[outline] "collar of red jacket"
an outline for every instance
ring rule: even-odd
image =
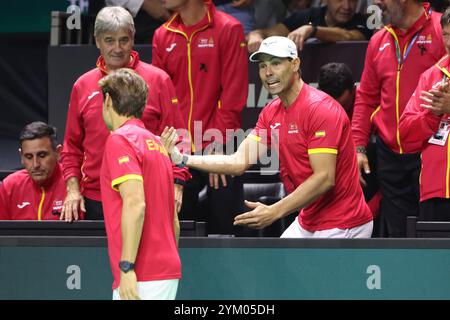
[[[184,27],[183,23],[179,14],[180,13],[175,13],[175,14],[171,16],[167,22],[163,25],[166,29],[173,31],[183,31]],[[202,28],[206,26],[207,25],[212,25],[214,21],[215,10],[216,10],[214,5],[211,0],[204,0],[204,2],[207,7],[207,19],[202,19],[201,24],[197,24],[197,28]]]
[[[131,58],[131,59],[130,63],[126,66],[126,68],[130,68],[134,70],[140,60],[138,52],[137,52],[133,50],[130,54]],[[96,67],[100,69],[104,75],[108,73],[106,67],[105,62],[103,58],[104,57],[100,55],[97,60],[96,65]]]
[[[409,34],[414,34],[423,28],[425,24],[431,17],[430,4],[427,2],[422,3],[422,4],[424,8],[424,12],[420,18],[405,32],[404,32],[397,28],[391,25],[389,26],[394,29],[396,34],[401,37],[404,36],[411,35]]]

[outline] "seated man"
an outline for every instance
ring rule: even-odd
[[[62,146],[56,143],[56,129],[42,122],[33,122],[24,127],[20,135],[20,151],[21,161],[25,168],[6,177],[0,188],[0,220],[59,220],[63,203],[66,193],[66,189],[59,161]]]
[[[293,13],[281,23],[276,24],[275,26],[267,29],[261,29],[250,32],[247,37],[248,43],[248,49],[251,53],[257,51],[263,39],[270,36],[286,36],[294,42],[300,51],[303,49],[304,43],[308,38],[316,38],[324,42],[368,40],[373,32],[367,28],[366,24],[367,18],[363,15],[356,13],[357,0],[328,0],[327,5],[319,8],[313,7]]]

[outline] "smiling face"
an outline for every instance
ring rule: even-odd
[[[47,179],[51,177],[59,159],[61,149],[60,145],[53,149],[51,141],[49,137],[44,137],[35,139],[22,141],[21,147],[20,149],[21,161],[25,168],[28,172],[33,181],[39,185],[43,185]]]
[[[263,85],[270,94],[282,97],[287,94],[292,87],[298,73],[299,66],[300,62],[298,58],[294,59],[282,58],[273,56],[266,54],[261,54],[259,58],[259,74]]]
[[[327,5],[327,13],[332,23],[340,25],[349,22],[353,17],[356,11],[357,4],[357,0],[328,0]]]
[[[125,67],[129,64],[131,52],[134,44],[134,40],[131,34],[123,29],[119,29],[118,31],[114,32],[106,32],[96,37],[96,45],[100,52],[105,62],[106,67],[108,71],[117,69]]]

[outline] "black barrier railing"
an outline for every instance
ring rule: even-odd
[[[407,238],[450,238],[450,221],[418,221],[417,216],[407,216]]]
[[[16,221],[0,221],[0,236],[69,236],[84,236],[101,237],[106,236],[104,221],[91,221],[87,220],[83,221],[77,221],[70,223],[63,221]],[[187,220],[180,220],[180,235],[188,237],[199,237],[206,236],[206,223]]]

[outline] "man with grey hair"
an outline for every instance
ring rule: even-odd
[[[178,128],[186,127],[180,114],[174,87],[168,75],[162,70],[153,66],[140,61],[138,52],[133,51],[135,29],[132,16],[128,11],[121,7],[105,7],[98,14],[96,18],[94,32],[97,47],[101,55],[98,59],[95,68],[82,75],[75,83],[71,94],[62,154],[63,173],[67,186],[67,196],[64,202],[61,218],[67,221],[77,220],[79,209],[86,212],[85,218],[89,220],[103,219],[100,190],[99,176],[105,142],[109,135],[109,131],[101,119],[102,113],[102,96],[98,81],[106,75],[117,69],[125,67],[132,69],[144,78],[149,87],[149,95],[142,119],[147,129],[156,134],[160,134],[165,126],[169,125]],[[176,208],[181,207],[182,191],[182,184],[191,177],[187,170],[176,168],[174,173]]]
[[[199,170],[223,174],[240,175],[260,158],[270,148],[278,153],[280,164],[280,176],[289,195],[272,205],[266,205],[259,202],[244,201],[250,211],[236,216],[234,224],[260,229],[293,212],[299,210],[299,215],[295,220],[284,232],[281,237],[286,238],[370,238],[373,226],[371,213],[365,202],[358,180],[358,171],[353,141],[351,135],[350,122],[342,107],[328,95],[304,83],[299,74],[300,63],[295,42],[285,37],[272,36],[265,39],[257,52],[250,56],[250,60],[259,63],[259,74],[263,85],[269,93],[278,97],[265,106],[254,129],[239,146],[237,152],[231,155],[211,155],[207,156],[183,155],[174,146],[176,139],[175,130],[166,128],[161,136],[162,140],[174,163]]]

